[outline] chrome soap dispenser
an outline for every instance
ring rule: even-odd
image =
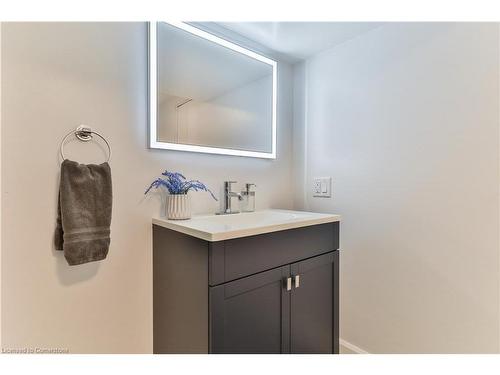
[[[241,192],[242,199],[241,206],[241,211],[244,212],[254,212],[255,210],[255,191],[250,190],[252,186],[256,187],[257,186],[253,183],[246,183],[245,186],[245,190]]]

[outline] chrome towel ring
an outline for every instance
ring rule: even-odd
[[[95,131],[94,131],[89,127],[82,125],[65,135],[61,142],[60,150],[60,154],[63,160],[67,159],[64,154],[64,145],[69,136],[73,135],[81,141],[86,142],[92,140],[94,134],[102,139],[105,143],[108,149],[108,157],[106,162],[110,162],[112,151],[109,142],[102,135]]]

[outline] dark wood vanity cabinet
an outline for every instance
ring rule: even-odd
[[[284,286],[284,281],[290,274],[289,266],[285,266],[263,272],[224,284],[209,288],[210,310],[209,316],[210,334],[210,352],[215,353],[277,353],[288,352],[289,336],[290,294]]]
[[[247,237],[215,242],[209,242],[158,226],[153,226],[153,297],[154,353],[339,353],[339,222],[334,222]]]
[[[338,283],[338,251],[334,251],[302,261],[266,271],[254,275],[209,288],[210,307],[210,348],[212,353],[338,353],[338,312],[336,311],[338,304],[336,287]]]

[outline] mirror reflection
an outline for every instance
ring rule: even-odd
[[[276,63],[262,56],[226,41],[186,24],[172,24],[161,22],[156,25],[157,46],[156,113],[156,144],[164,144],[168,148],[176,149],[174,144],[195,146],[186,150],[207,152],[206,148],[210,148],[213,153],[228,153],[237,155],[237,150],[248,156],[274,157],[275,153],[275,86]]]

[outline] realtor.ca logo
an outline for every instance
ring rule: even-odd
[[[69,349],[63,348],[41,348],[35,347],[37,348],[2,348],[2,354],[67,354],[69,353]]]

